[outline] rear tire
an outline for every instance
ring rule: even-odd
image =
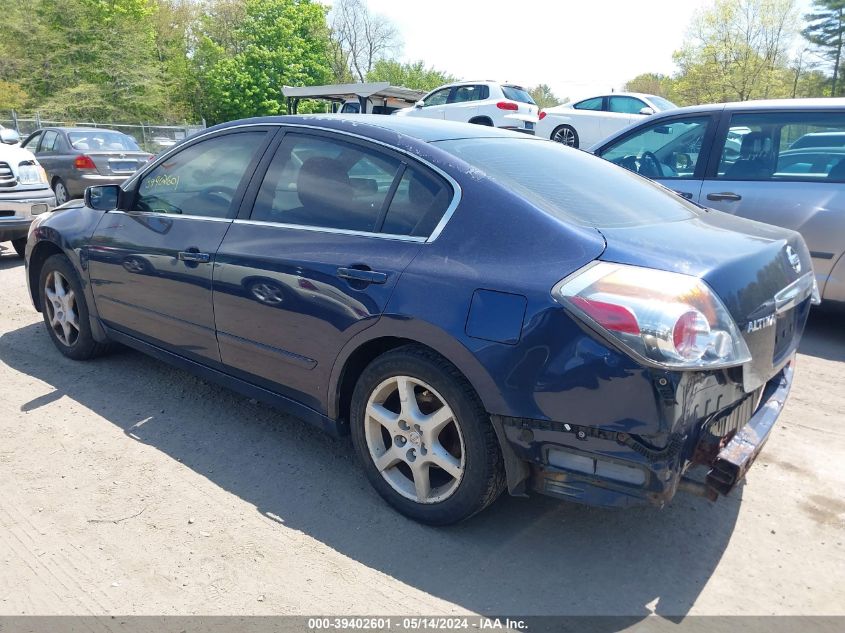
[[[400,513],[419,522],[438,526],[451,524],[467,519],[490,505],[505,488],[504,467],[498,440],[487,413],[469,383],[453,365],[435,353],[424,348],[410,345],[390,351],[375,359],[362,373],[353,392],[350,417],[352,440],[367,477],[378,493]]]
[[[554,130],[551,136],[551,140],[575,148],[579,148],[579,138],[576,130],[572,126],[566,125],[562,125]]]
[[[19,257],[23,258],[25,254],[25,250],[27,242],[27,237],[23,237],[11,241],[15,251]]]
[[[99,343],[93,338],[90,327],[89,314],[80,280],[72,264],[65,255],[57,254],[48,258],[43,265],[39,280],[39,289],[43,318],[49,334],[58,350],[67,357],[76,360],[88,360],[104,353],[110,348],[108,344]]]

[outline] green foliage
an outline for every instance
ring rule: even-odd
[[[45,115],[91,119],[141,119],[162,111],[163,86],[157,71],[154,49],[155,32],[153,21],[155,6],[147,0],[67,0],[60,3],[49,0],[32,0],[26,3],[14,1],[6,8],[3,39],[0,45],[0,56],[5,60],[0,69],[0,80],[16,82],[28,96],[27,104],[35,102]]]
[[[658,73],[644,73],[637,76],[625,84],[624,90],[630,92],[636,92],[646,94],[650,94],[668,98],[672,88],[672,78],[668,76]]]
[[[324,7],[309,0],[248,0],[243,3],[244,13],[238,17],[231,31],[214,31],[214,20],[205,20],[206,29],[199,42],[195,63],[201,113],[210,123],[243,117],[285,113],[285,103],[281,92],[283,85],[311,85],[325,83],[331,79],[331,69],[328,62],[329,44]]]
[[[747,100],[752,99],[822,96],[824,88],[821,74],[806,64],[803,52],[795,59],[789,59],[789,53],[799,29],[799,21],[795,8],[795,0],[716,0],[711,7],[698,13],[691,23],[685,45],[672,56],[678,69],[671,77],[647,72],[625,84],[628,90],[658,94],[680,105]]]
[[[802,32],[804,37],[832,62],[832,73],[830,91],[830,97],[842,94],[839,82],[841,71],[843,47],[845,36],[845,0],[814,0],[812,13],[806,15],[807,26]]]
[[[20,85],[14,82],[0,81],[0,111],[6,110],[19,109],[24,106],[28,99],[28,95]]]
[[[569,101],[568,98],[561,99],[557,97],[549,86],[545,84],[540,84],[529,90],[529,92],[537,105],[542,109],[552,107]]]
[[[373,68],[366,76],[366,80],[370,82],[387,81],[392,85],[414,89],[427,92],[444,84],[458,80],[454,76],[432,68],[427,68],[422,60],[406,63],[393,60],[379,60],[373,64]]]

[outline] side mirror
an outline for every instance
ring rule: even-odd
[[[647,106],[642,108],[639,112],[640,115],[653,115],[655,112],[653,108]]]
[[[420,100],[416,102],[414,106],[416,108],[421,108],[425,106],[424,101]]]
[[[14,145],[20,142],[20,137],[18,132],[13,129],[4,128],[0,130],[0,142],[7,144]]]
[[[119,185],[101,185],[99,186],[90,186],[85,190],[84,197],[85,205],[94,210],[111,211],[117,208],[119,199],[120,189]]]

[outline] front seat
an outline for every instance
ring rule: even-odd
[[[739,159],[725,171],[724,180],[757,180],[770,178],[773,172],[773,155],[771,149],[772,144],[771,138],[760,132],[748,132],[742,140]]]

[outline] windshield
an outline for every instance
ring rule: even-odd
[[[663,111],[677,108],[677,106],[668,100],[658,96],[651,95],[647,98],[660,110]]]
[[[482,171],[486,176],[517,193],[551,215],[564,221],[592,227],[622,227],[683,220],[695,217],[692,205],[671,194],[659,185],[592,155],[548,141],[516,138],[488,138],[441,140],[434,143]]]
[[[535,105],[535,102],[528,92],[521,88],[516,86],[502,86],[502,90],[506,98],[515,101]]]
[[[127,135],[119,132],[104,130],[88,130],[80,131],[68,132],[68,137],[74,149],[83,150],[108,150],[141,151],[135,140]]]

